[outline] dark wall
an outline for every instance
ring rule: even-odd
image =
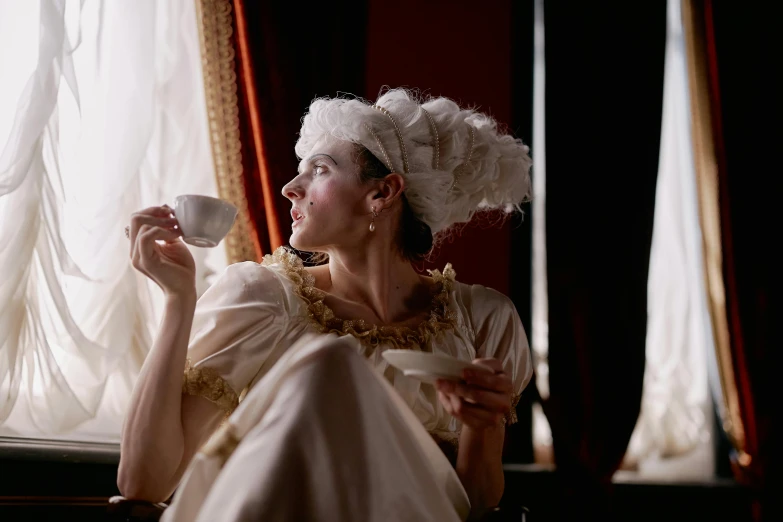
[[[396,2],[369,0],[366,56],[366,97],[374,100],[382,86],[417,88],[434,96],[441,95],[491,114],[501,123],[511,127],[514,102],[512,88],[512,0],[480,2],[433,0],[427,1],[403,0]],[[489,219],[465,229],[453,243],[445,243],[427,268],[441,268],[450,261],[456,270],[458,280],[465,283],[479,283],[509,294],[511,287],[511,230],[518,221],[509,221],[503,227],[489,226]],[[518,135],[527,141],[528,136]]]

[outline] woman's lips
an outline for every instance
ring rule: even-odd
[[[291,212],[291,216],[293,220],[292,227],[294,227],[306,217],[297,209],[292,209]]]
[[[296,215],[292,215],[293,219],[292,228],[298,226],[305,218],[306,217],[300,214]]]

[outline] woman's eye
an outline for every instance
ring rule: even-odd
[[[323,173],[326,170],[324,166],[320,165],[316,165],[314,168],[314,174],[318,175]]]

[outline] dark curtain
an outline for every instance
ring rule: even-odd
[[[531,155],[535,157],[537,144],[532,141],[533,109],[534,13],[534,0],[515,0],[511,6],[511,19],[513,26],[511,33],[511,68],[512,106],[511,127],[516,137],[521,139],[531,147]],[[528,339],[532,340],[532,222],[532,205],[525,205],[523,215],[515,217],[511,224],[510,251],[511,266],[510,273],[510,295],[527,331]],[[519,423],[508,426],[506,434],[504,457],[505,462],[530,463],[534,461],[532,433],[532,404],[539,398],[534,378],[524,390],[516,409]],[[530,176],[536,176],[534,170]]]
[[[783,316],[781,308],[781,264],[777,253],[780,217],[775,213],[780,191],[780,152],[783,135],[781,131],[783,78],[780,55],[783,44],[780,27],[781,9],[776,3],[734,4],[706,0],[699,3],[705,18],[714,136],[718,169],[726,302],[733,363],[745,438],[745,459],[735,459],[740,480],[753,487],[757,495],[756,520],[782,520],[783,512],[779,500],[773,499],[772,488],[783,471],[781,464],[781,411],[776,384],[778,370],[776,353],[781,347],[780,333],[773,333],[772,320]]]
[[[549,342],[550,396],[544,405],[552,430],[556,463],[563,490],[563,518],[571,521],[610,513],[611,477],[621,463],[640,410],[644,368],[647,312],[647,284],[661,128],[666,20],[665,2],[608,2],[550,1],[545,3],[546,122],[546,209],[549,312]]]
[[[321,96],[334,96],[340,91],[363,95],[365,83],[365,55],[367,6],[365,1],[339,1],[304,4],[292,1],[256,2],[245,0],[233,0],[235,23],[234,41],[237,55],[239,114],[245,189],[251,219],[256,229],[259,257],[288,242],[290,231],[290,204],[280,193],[283,186],[296,174],[298,161],[293,150],[302,119],[312,99]]]

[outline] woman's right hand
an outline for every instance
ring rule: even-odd
[[[172,209],[167,205],[149,208],[133,213],[130,222],[130,256],[134,267],[151,279],[168,295],[181,295],[195,292],[195,263],[192,255],[186,245],[179,239],[182,235]]]

